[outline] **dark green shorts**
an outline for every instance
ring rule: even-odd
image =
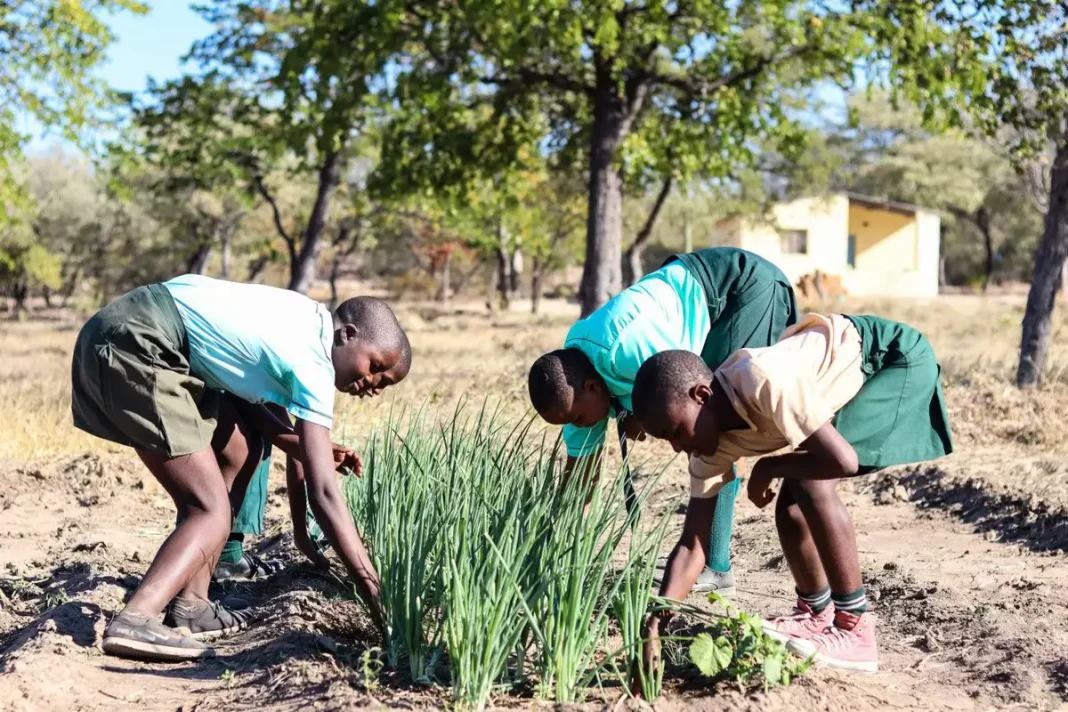
[[[847,316],[860,333],[863,347],[865,383],[855,397],[840,410],[833,421],[836,428],[855,449],[862,473],[870,473],[889,466],[937,459],[953,451],[952,437],[940,376],[940,368],[931,345],[922,333],[904,324],[872,316]]]
[[[135,289],[101,310],[83,326],[75,346],[72,368],[72,412],[75,426],[95,436],[123,445],[170,456],[186,455],[209,448],[216,425],[217,395],[190,371],[186,331],[172,297],[165,287],[157,284]]]

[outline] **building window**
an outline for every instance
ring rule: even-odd
[[[847,248],[847,263],[850,268],[856,268],[856,235],[848,235]]]
[[[785,254],[807,254],[807,230],[780,230],[781,252]]]

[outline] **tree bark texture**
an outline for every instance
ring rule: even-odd
[[[326,154],[320,168],[316,198],[295,262],[291,266],[291,276],[288,288],[305,295],[315,280],[318,256],[322,248],[330,201],[340,181],[341,155],[335,151]]]
[[[1068,137],[1063,137],[1050,174],[1050,194],[1042,238],[1036,250],[1034,274],[1029,292],[1022,328],[1021,351],[1016,380],[1018,387],[1034,386],[1041,380],[1046,364],[1051,333],[1051,319],[1065,264],[1068,259]]]
[[[626,286],[632,286],[644,276],[644,269],[642,263],[643,250],[651,235],[659,215],[672,188],[672,178],[669,174],[664,180],[655,202],[645,222],[632,243],[626,251],[624,264],[628,268],[625,277]]]

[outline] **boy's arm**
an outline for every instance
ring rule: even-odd
[[[242,401],[240,407],[243,416],[249,424],[260,433],[273,445],[297,462],[301,462],[300,437],[292,426],[288,412],[281,406],[273,404],[251,404]],[[350,448],[331,442],[335,470],[351,469],[357,476],[362,476],[362,459]]]
[[[782,455],[762,458],[754,467],[748,484],[748,497],[759,507],[765,506],[775,498],[771,488],[772,481],[777,478],[822,480],[847,478],[856,475],[859,470],[858,458],[855,450],[829,421],[822,426],[800,445],[802,450]]]
[[[331,447],[330,432],[326,427],[298,419],[296,429],[300,438],[303,469],[312,511],[328,540],[340,556],[346,568],[354,580],[358,593],[368,606],[373,620],[381,627],[379,580],[369,556],[343,501],[334,472],[334,466]]]
[[[318,568],[325,570],[329,568],[329,562],[315,546],[308,532],[307,519],[307,502],[304,471],[303,466],[299,460],[287,456],[286,471],[288,499],[293,527],[294,542],[297,548]]]
[[[579,476],[587,483],[588,487],[585,500],[588,505],[591,500],[600,476],[603,457],[603,446],[588,455],[578,456],[567,455],[563,476],[562,486],[566,488],[573,474],[578,470]]]
[[[683,531],[666,564],[659,595],[664,598],[682,601],[689,594],[705,566],[707,558],[706,544],[709,538],[715,513],[718,496],[707,498],[690,498],[688,506]],[[643,636],[646,641],[644,648],[644,658],[650,670],[659,666],[659,638],[661,625],[670,618],[670,612],[664,611],[652,614],[647,619]]]

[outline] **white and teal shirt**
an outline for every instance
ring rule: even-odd
[[[335,375],[331,355],[333,339],[333,321],[329,310],[314,300],[292,291],[261,285],[236,283],[195,275],[184,275],[164,283],[174,300],[188,335],[191,371],[210,388],[225,391],[251,403],[269,402],[283,407],[294,417],[329,428],[332,424],[335,387]]]
[[[700,355],[711,327],[708,303],[704,288],[681,261],[673,262],[647,275],[635,285],[623,291],[590,316],[575,323],[568,334],[563,347],[579,349],[587,356],[604,381],[610,393],[623,409],[631,410],[634,381],[641,365],[654,354],[667,350],[687,350]],[[608,421],[606,419],[588,428],[564,425],[563,435],[568,454],[577,457],[591,454],[603,445]]]

